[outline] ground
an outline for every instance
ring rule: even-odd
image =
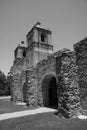
[[[11,101],[5,100],[0,100],[0,114],[9,113],[14,112],[21,111],[29,109],[30,108],[22,106],[18,105],[14,105],[16,104],[9,102]]]
[[[83,120],[75,118],[71,119],[66,119],[61,117],[57,117],[59,116],[54,112],[50,112],[52,113],[47,113],[32,115],[24,116],[19,118],[15,118],[6,120],[0,121],[0,130],[87,130],[87,119]],[[9,112],[22,111],[27,109],[29,109],[23,106],[17,106],[13,104],[10,103],[10,101],[2,100],[0,100],[0,114]]]
[[[87,120],[73,119],[70,120],[57,117],[54,113],[49,113],[45,114],[40,114],[31,116],[21,117],[23,118],[11,119],[3,121],[0,122],[0,130],[87,130]]]

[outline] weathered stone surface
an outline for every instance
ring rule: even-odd
[[[78,78],[79,80],[78,81],[80,89],[80,97],[81,105],[83,109],[87,109],[87,38],[86,38],[81,41],[75,44],[74,46],[76,58],[76,63],[78,67],[77,71],[78,69]]]
[[[42,84],[45,77],[49,75],[57,77],[56,76],[56,61],[54,56],[50,57],[47,58],[49,59],[44,59],[44,60],[39,62],[37,65],[35,71],[36,69],[36,73],[37,77],[36,75],[37,79],[37,90],[38,100],[38,104],[39,106],[43,106],[43,102],[42,89]]]
[[[11,91],[12,92],[11,95],[11,101],[15,102],[18,101],[22,101],[23,100],[22,93],[21,83],[20,80],[21,82],[20,78],[21,80],[21,75],[18,73],[14,75],[13,78],[12,86]]]
[[[29,107],[33,107],[37,106],[37,82],[35,72],[33,68],[32,69],[26,70],[26,100],[27,104]]]
[[[20,82],[22,90],[22,95],[23,99],[22,99],[25,103],[26,101],[26,71],[22,71],[21,73]]]
[[[76,109],[77,110],[79,111],[80,105],[79,90],[78,82],[77,71],[77,67],[75,63],[75,56],[73,52],[67,52],[69,53],[65,52],[67,53],[62,53],[62,54],[59,58],[58,56],[56,61],[57,63],[56,67],[57,66],[58,66],[57,69],[58,86],[58,109],[59,113],[61,113],[66,117],[70,117],[75,114]]]

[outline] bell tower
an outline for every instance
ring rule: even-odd
[[[52,32],[49,30],[42,27],[40,22],[37,22],[26,36],[27,43],[27,47],[26,56],[30,57],[30,62],[31,66],[35,66],[39,61],[44,59],[45,58],[49,55],[53,53],[52,37]]]

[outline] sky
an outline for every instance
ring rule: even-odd
[[[52,32],[52,42],[54,46],[54,51],[60,50],[60,49],[64,48],[68,48],[72,50],[73,50],[73,44],[74,44],[86,37],[87,37],[87,0],[0,0],[0,69],[6,74],[9,72],[10,68],[13,64],[14,56],[14,51],[18,44],[20,44],[21,41],[25,41],[25,45],[26,43],[26,36],[33,26],[37,21],[41,22],[42,26],[48,29],[49,28]]]

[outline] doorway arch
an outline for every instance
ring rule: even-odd
[[[49,75],[48,75],[43,79],[42,84],[42,94],[43,102],[43,106],[53,108],[58,108],[58,101],[57,88],[58,88],[57,85],[57,81],[56,76],[55,76],[51,74]]]

